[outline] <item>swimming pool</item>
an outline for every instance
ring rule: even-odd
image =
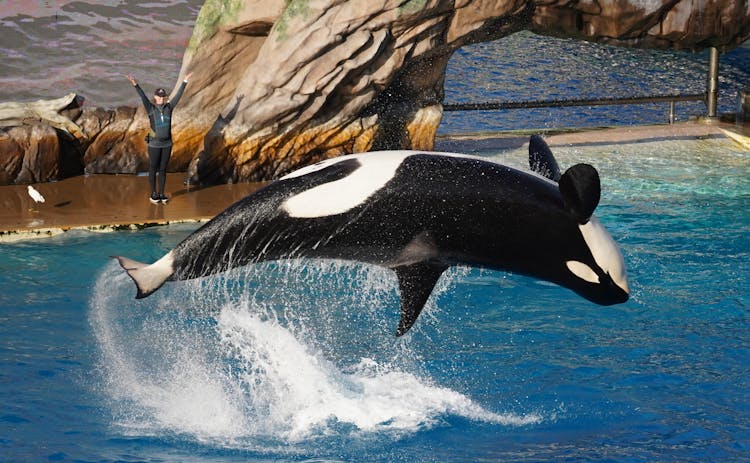
[[[750,156],[723,138],[636,143],[552,147],[562,167],[588,161],[600,169],[603,191],[597,215],[622,246],[633,296],[625,305],[596,307],[564,289],[518,275],[464,268],[449,270],[410,335],[394,338],[399,313],[395,278],[387,270],[338,262],[275,263],[259,265],[195,282],[170,284],[148,299],[135,302],[133,285],[108,256],[117,254],[151,262],[195,229],[185,225],[103,234],[75,232],[43,240],[5,244],[0,247],[0,461],[562,461],[747,461],[750,455],[750,374],[750,298],[746,288],[750,273]],[[521,148],[484,154],[515,166],[525,165],[525,150]]]

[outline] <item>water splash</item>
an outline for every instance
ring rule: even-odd
[[[489,411],[460,392],[433,383],[410,336],[394,337],[398,307],[395,276],[382,268],[327,261],[258,264],[210,278],[167,285],[149,299],[133,301],[131,281],[113,263],[101,273],[92,296],[90,318],[101,352],[101,366],[118,429],[129,435],[176,435],[212,445],[248,448],[280,446],[318,439],[387,434],[399,436],[432,428],[451,416],[501,425],[526,425],[542,421],[539,415],[502,414]],[[437,291],[448,289],[450,282],[441,281]]]
[[[98,279],[91,302],[90,318],[101,353],[100,367],[103,372],[107,392],[111,398],[118,425],[128,434],[158,435],[164,432],[194,435],[203,440],[232,439],[244,434],[245,418],[237,404],[241,394],[225,378],[223,368],[213,360],[217,348],[207,335],[206,324],[190,324],[184,312],[175,316],[169,313],[163,299],[145,308],[133,307],[130,279],[111,265]]]

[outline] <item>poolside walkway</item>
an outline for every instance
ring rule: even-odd
[[[166,192],[172,199],[165,205],[150,203],[147,176],[123,175],[93,175],[72,177],[61,181],[33,185],[45,198],[45,203],[35,203],[28,194],[26,185],[0,186],[0,242],[54,235],[73,229],[99,230],[103,231],[127,228],[138,228],[180,222],[207,221],[233,203],[260,187],[257,183],[228,184],[199,189],[191,189],[183,184],[184,174],[174,173],[167,176]]]
[[[45,203],[35,203],[28,194],[26,185],[0,186],[0,242],[48,236],[74,229],[100,230],[133,229],[179,222],[206,221],[262,185],[244,183],[192,189],[183,184],[184,174],[168,174],[166,191],[172,199],[167,205],[153,205],[148,200],[148,182],[146,176],[124,175],[92,175],[75,177],[56,182],[33,185],[45,198]],[[550,146],[563,145],[627,143],[678,138],[726,137],[725,130],[750,137],[750,129],[732,124],[699,122],[668,125],[622,127],[608,129],[563,133],[545,137]],[[486,149],[498,149],[523,146],[528,140],[527,135],[511,134],[444,138],[437,141],[436,150],[465,152]]]

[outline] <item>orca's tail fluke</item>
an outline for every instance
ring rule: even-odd
[[[170,252],[153,264],[146,264],[121,256],[113,256],[132,279],[136,286],[137,290],[136,299],[145,298],[160,288],[172,275],[174,271],[172,265],[173,260]]]

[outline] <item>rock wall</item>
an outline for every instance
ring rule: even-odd
[[[575,3],[561,0],[538,2],[529,29],[543,35],[554,35],[634,47],[664,49],[668,48],[693,50],[714,47],[724,50],[730,49],[746,40],[750,34],[750,6],[746,0],[666,1],[615,1],[579,0]]]
[[[570,37],[634,47],[696,49],[714,46],[726,51],[750,37],[750,7],[747,0],[722,0],[703,2],[679,0],[645,2],[634,0],[601,1],[521,0],[420,0],[402,1],[333,0],[249,1],[241,2],[208,1],[203,8],[216,11],[220,4],[232,3],[231,13],[212,23],[212,33],[197,26],[193,53],[186,55],[182,69],[198,69],[203,55],[219,61],[221,54],[213,51],[229,41],[231,36],[249,46],[242,51],[244,67],[235,62],[233,83],[207,84],[202,93],[224,92],[215,100],[225,104],[204,139],[204,145],[190,167],[189,176],[194,183],[251,181],[275,178],[295,168],[325,158],[358,151],[397,148],[431,149],[442,114],[443,86],[446,65],[453,52],[466,44],[497,39],[525,28],[544,35]],[[214,77],[222,80],[222,72],[213,72]]]
[[[42,123],[15,127],[0,130],[0,184],[26,184],[52,181],[60,177],[60,164],[59,159],[60,145],[57,134],[51,126]]]
[[[82,129],[72,121],[80,116],[83,98],[72,93],[61,98],[50,100],[40,100],[28,103],[0,103],[0,184],[25,184],[51,181],[82,173],[81,158],[81,143],[85,141],[86,137]]]
[[[443,86],[446,65],[453,51],[465,43],[502,37],[520,29],[518,22],[504,18],[529,18],[529,4],[524,2],[502,2],[390,1],[376,3],[363,1],[321,0],[315,1],[291,1],[278,18],[253,17],[252,12],[265,10],[245,1],[244,24],[230,23],[200,44],[200,50],[208,50],[228,31],[262,29],[256,25],[273,23],[255,58],[240,75],[230,101],[206,136],[204,148],[188,172],[194,183],[250,181],[275,178],[297,167],[340,154],[377,149],[431,149],[442,114]],[[493,11],[498,20],[485,21],[477,18],[476,11],[483,15]],[[191,67],[196,58],[187,56],[184,67]]]
[[[184,56],[180,79],[189,71],[193,73],[174,119],[173,131],[175,142],[169,171],[187,171],[190,182],[198,184],[268,180],[312,162],[342,154],[378,149],[431,149],[442,115],[443,87],[447,63],[454,51],[467,44],[498,39],[520,30],[634,47],[696,49],[713,46],[726,51],[750,37],[750,0],[657,0],[646,2],[639,0],[378,0],[207,0],[199,13],[191,40]],[[80,173],[133,173],[147,169],[145,134],[149,126],[143,107],[110,109],[67,108],[69,121],[58,121],[62,128],[40,127],[26,120],[0,128],[0,183],[32,183]],[[66,132],[78,127],[83,132],[70,137]]]

